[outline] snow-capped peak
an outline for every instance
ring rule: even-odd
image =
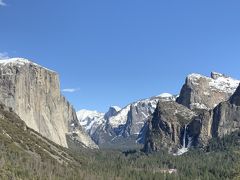
[[[168,98],[174,96],[172,94],[168,93],[163,93],[159,95],[156,97]]]
[[[23,66],[27,64],[31,64],[38,67],[45,69],[52,72],[56,72],[54,71],[49,69],[42,66],[38,64],[33,62],[33,61],[23,58],[11,58],[7,59],[0,59],[0,66],[12,66],[16,65],[20,67]]]
[[[99,125],[101,125],[104,121],[105,123],[104,114],[105,113],[99,113],[101,112],[94,111],[83,109],[79,111],[78,110],[77,115],[80,124],[85,130],[87,132],[91,135]]]
[[[229,77],[221,73],[215,72],[211,72],[211,78],[216,80],[217,79],[220,77],[228,78]]]
[[[0,64],[6,65],[7,64],[12,63],[23,64],[30,63],[30,61],[26,59],[22,58],[12,58],[8,59],[2,59],[0,60]]]
[[[116,106],[111,106],[107,112],[105,113],[104,118],[107,120],[113,116],[114,116],[122,109],[120,107]]]
[[[190,74],[187,78],[188,82],[190,82],[196,85],[198,85],[198,82],[200,78],[203,78],[207,80],[211,89],[216,90],[232,94],[236,89],[239,85],[240,81],[232,78],[220,73],[212,72],[211,74],[211,78],[209,77],[198,74],[192,73],[194,74]]]
[[[112,106],[109,108],[111,108],[115,109],[118,113],[121,109],[121,108],[117,106]]]
[[[126,124],[128,116],[129,111],[130,113],[131,107],[133,107],[137,109],[142,112],[143,120],[145,120],[150,112],[151,112],[152,114],[155,109],[157,104],[160,99],[160,97],[153,97],[151,98],[145,99],[137,101],[128,105],[120,110],[116,115],[111,117],[109,120],[109,124],[114,128],[116,128],[120,126],[121,125]]]
[[[79,120],[82,120],[87,118],[91,118],[102,115],[104,114],[96,111],[89,110],[83,109],[81,111],[80,109],[77,113],[77,116]]]

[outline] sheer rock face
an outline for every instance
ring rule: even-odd
[[[180,147],[182,143],[183,145],[182,138],[185,129],[185,125],[191,122],[196,115],[194,112],[183,106],[175,102],[161,102],[160,100],[155,111],[151,120],[150,118],[148,124],[148,129],[146,132],[145,146],[144,148],[146,152],[151,151],[155,151],[163,148],[167,148],[170,151],[175,150]]]
[[[235,131],[240,129],[240,86],[239,86],[236,91],[231,97],[228,101],[220,103],[213,111],[214,112],[212,128],[211,129],[213,138],[214,137],[222,137],[225,135],[227,135]]]
[[[229,100],[230,103],[236,105],[236,106],[240,106],[240,84],[234,93]]]
[[[192,120],[187,126],[187,135],[191,138],[192,142],[191,146],[200,147],[198,146],[203,147],[207,145],[210,139],[215,138],[221,138],[234,132],[240,129],[240,85],[234,93],[229,99],[230,100],[219,103],[213,110],[202,110],[194,111],[199,115]]]
[[[199,147],[203,147],[207,145],[209,141],[212,137],[212,127],[214,123],[213,120],[213,111],[203,110],[193,111],[175,102],[161,102],[159,101],[158,105],[154,113],[152,118],[150,118],[147,124],[146,136],[145,140],[144,149],[145,152],[157,151],[163,149],[165,149],[173,153],[182,148]]]
[[[197,74],[193,74],[189,75],[186,79],[186,81],[181,90],[180,96],[177,100],[178,103],[183,105],[191,109],[205,109],[209,110],[214,108],[215,107],[221,102],[228,100],[229,98],[234,92],[238,86],[240,82],[240,81],[231,78],[219,73],[212,72],[211,74],[211,78]]]
[[[193,119],[187,126],[187,134],[189,138],[190,136],[192,143],[191,141],[191,146],[198,147],[202,147],[206,146],[211,138],[212,138],[211,129],[213,121],[213,113],[212,111],[202,110],[199,112],[197,112],[198,116]]]
[[[58,144],[67,147],[66,134],[74,127],[78,125],[77,117],[74,109],[65,98],[61,95],[60,90],[59,78],[57,73],[42,67],[25,59],[16,58],[14,59],[0,61],[0,101],[4,103],[5,105],[10,107],[24,120],[27,125],[49,139]]]

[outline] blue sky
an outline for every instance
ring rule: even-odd
[[[73,0],[69,1],[57,0],[43,0],[39,1],[27,0],[0,0],[0,56],[23,57],[31,59],[40,64],[59,72],[61,80],[61,89],[78,89],[74,92],[63,92],[77,110],[82,108],[106,111],[110,105],[116,105],[123,106],[133,101],[166,92],[178,94],[187,74],[194,72],[209,75],[211,71],[218,71],[240,79],[240,0],[203,0],[199,1],[187,0],[105,0]]]

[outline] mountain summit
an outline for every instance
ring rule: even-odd
[[[228,100],[229,97],[234,93],[240,82],[240,81],[227,76],[220,73],[212,72],[211,77],[207,77],[199,74],[191,74],[187,76],[185,83],[182,88],[180,94],[181,95],[177,98],[177,102],[191,109],[211,109],[217,106],[220,102]]]

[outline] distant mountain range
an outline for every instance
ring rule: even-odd
[[[190,74],[187,78],[178,96],[165,93],[131,103],[122,108],[115,106],[110,107],[107,113],[102,113],[95,111],[85,110],[81,110],[76,113],[74,109],[66,99],[61,95],[59,78],[57,73],[28,60],[20,58],[14,58],[0,61],[0,100],[4,106],[11,108],[28,126],[46,138],[62,146],[77,149],[81,147],[95,149],[119,149],[123,150],[137,148],[143,148],[146,152],[157,151],[162,149],[166,149],[173,154],[179,155],[185,152],[192,147],[205,147],[211,139],[216,137],[221,138],[240,129],[240,105],[239,101],[240,97],[240,89],[238,88],[240,81],[219,73],[212,72],[210,78],[199,74]]]
[[[121,109],[120,107],[114,106],[109,108],[108,112],[104,113],[100,113],[96,111],[82,110],[78,111],[77,114],[79,122],[85,130],[100,147],[105,148],[128,148],[137,144],[139,140],[143,138],[144,134],[142,133],[145,123],[150,117],[154,111],[156,107],[158,101],[174,101],[177,97],[167,93],[160,94],[161,95],[137,101],[132,103]]]
[[[164,124],[158,124],[155,128],[160,129],[162,128],[160,135],[162,139],[167,134],[172,137],[165,137],[165,145],[162,147],[167,147],[170,151],[175,152],[180,148],[180,153],[186,151],[188,147],[199,145],[206,145],[208,141],[212,138],[211,133],[211,129],[212,125],[206,126],[205,124],[211,124],[211,113],[209,115],[209,120],[204,120],[204,124],[196,125],[196,122],[202,122],[202,118],[206,118],[207,112],[212,112],[215,107],[220,103],[228,100],[238,87],[240,81],[216,72],[212,72],[210,78],[199,74],[190,74],[186,79],[185,83],[182,88],[179,95],[173,95],[166,93],[146,99],[131,103],[122,109],[118,107],[111,107],[107,113],[100,113],[96,111],[82,110],[77,112],[78,119],[83,128],[101,148],[108,148],[127,149],[137,147],[138,144],[145,144],[146,149],[149,142],[149,127],[152,122],[162,120]],[[198,132],[199,134],[193,136],[194,132],[189,132],[191,128],[197,128],[202,130],[205,134]],[[161,116],[157,116],[156,111],[160,112]],[[173,124],[169,124],[169,122],[173,121]],[[161,126],[167,126],[165,128]]]

